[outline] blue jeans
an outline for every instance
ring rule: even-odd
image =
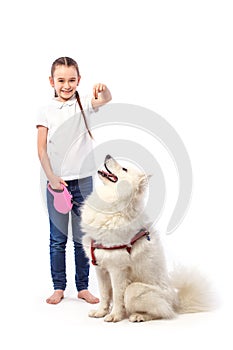
[[[68,236],[69,219],[71,219],[72,237],[74,246],[75,266],[75,279],[76,287],[78,291],[88,288],[89,274],[89,261],[85,254],[81,241],[83,233],[82,233],[80,225],[80,206],[88,195],[92,192],[93,186],[92,177],[83,178],[83,179],[67,181],[68,189],[73,196],[73,200],[79,203],[79,205],[74,204],[71,213],[66,214],[62,214],[56,211],[53,205],[53,196],[47,189],[47,202],[50,226],[50,259],[51,273],[53,282],[54,290],[60,289],[65,290],[67,281],[66,278],[66,247]]]

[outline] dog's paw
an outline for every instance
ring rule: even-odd
[[[131,314],[129,318],[129,321],[132,322],[143,322],[148,320],[148,317],[145,317],[147,316],[142,314],[136,313],[132,314]]]
[[[88,315],[90,317],[97,318],[101,318],[107,315],[108,313],[109,312],[103,309],[99,309],[97,310],[91,310]]]
[[[105,322],[118,322],[124,319],[124,316],[121,314],[117,314],[111,313],[107,315],[104,319]]]

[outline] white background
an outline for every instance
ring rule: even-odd
[[[0,86],[2,114],[1,119],[1,251],[1,316],[3,320],[1,341],[6,349],[20,348],[29,349],[53,348],[58,349],[93,346],[98,348],[130,346],[136,348],[151,346],[155,348],[167,349],[171,347],[185,349],[221,347],[228,350],[233,346],[230,330],[232,307],[232,178],[232,98],[233,68],[232,35],[233,31],[231,1],[186,0],[142,1],[58,1],[37,2],[23,0],[6,2],[1,11],[1,82]],[[70,56],[78,61],[82,77],[79,92],[90,92],[94,83],[102,82],[108,85],[112,93],[114,103],[122,102],[136,104],[151,109],[166,119],[176,130],[184,142],[192,162],[194,181],[192,201],[188,212],[183,222],[173,234],[166,239],[166,245],[170,254],[181,262],[200,266],[213,280],[222,300],[222,306],[218,311],[208,314],[181,316],[172,321],[155,321],[143,324],[131,324],[126,320],[114,325],[86,317],[91,306],[76,299],[73,276],[73,251],[70,243],[67,260],[69,282],[65,301],[57,306],[47,305],[44,300],[52,291],[49,269],[48,223],[40,192],[40,166],[37,158],[35,116],[37,108],[54,94],[48,83],[51,62],[61,56]],[[91,268],[90,290],[98,294],[95,275]]]

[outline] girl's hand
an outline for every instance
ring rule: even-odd
[[[62,188],[61,184],[65,185],[63,186],[68,186],[68,184],[61,178],[57,176],[54,176],[51,180],[50,178],[49,185],[50,185],[52,189],[58,190],[62,190]]]
[[[106,91],[106,85],[99,83],[97,84],[95,84],[93,88],[93,95],[95,99],[98,99],[98,94]]]
[[[93,93],[92,104],[93,108],[97,108],[105,104],[110,101],[111,101],[112,97],[110,92],[108,88],[105,84],[99,83],[97,84],[95,84],[93,88]]]

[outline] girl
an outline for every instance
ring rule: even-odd
[[[89,262],[84,252],[81,242],[80,215],[80,205],[92,190],[92,176],[95,171],[94,160],[92,154],[92,136],[89,126],[89,116],[98,110],[98,108],[111,100],[111,94],[106,85],[100,83],[93,86],[93,97],[81,99],[76,89],[81,79],[77,62],[68,57],[61,57],[54,61],[51,68],[50,84],[54,89],[55,97],[48,106],[41,108],[37,121],[38,135],[38,155],[49,184],[55,190],[62,189],[62,185],[67,186],[77,205],[73,205],[71,216],[72,237],[74,244],[75,266],[75,279],[78,297],[90,303],[98,303],[99,299],[92,295],[88,290]],[[47,203],[50,226],[50,261],[54,292],[46,301],[50,304],[57,304],[63,299],[66,286],[66,273],[65,252],[68,234],[69,214],[62,214],[56,211],[53,205],[53,196],[47,189]]]

